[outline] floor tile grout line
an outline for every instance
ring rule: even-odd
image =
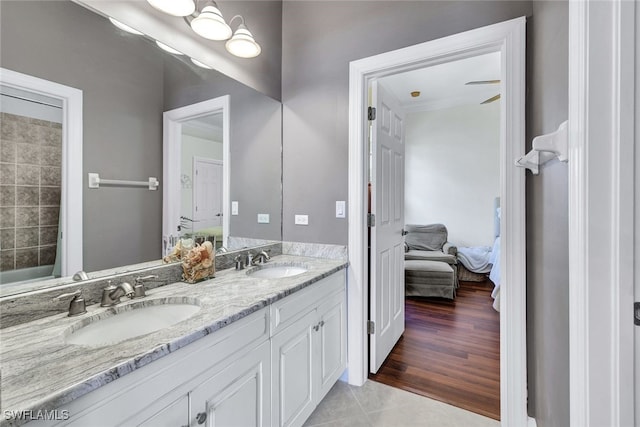
[[[373,426],[373,424],[367,412],[364,408],[360,401],[353,390],[353,386],[349,384],[348,385],[349,391],[357,403],[369,426]],[[365,380],[365,383],[370,380],[366,379],[368,380]],[[361,387],[364,387],[364,383],[363,386]]]

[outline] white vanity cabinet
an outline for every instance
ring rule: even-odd
[[[345,272],[341,271],[326,278],[306,289],[275,303],[271,307],[271,335],[272,381],[271,393],[272,403],[272,426],[301,426],[326,394],[342,374],[346,366],[346,305]]]
[[[241,425],[226,419],[224,424],[210,422],[218,416],[217,409],[222,413],[242,400],[242,408],[259,407],[261,412],[255,414],[255,424],[249,423],[245,425],[268,425],[270,417],[270,400],[269,393],[270,375],[269,308],[264,308],[208,336],[194,342],[177,351],[134,371],[123,377],[77,399],[60,409],[66,409],[71,417],[58,425],[81,426],[166,426],[177,427],[198,425],[196,414],[200,412],[211,413],[204,425]],[[230,415],[245,418],[245,414],[240,411]]]
[[[196,427],[200,425],[212,427],[240,426],[244,427],[301,426],[344,371],[346,364],[346,271],[342,270],[319,281],[186,346],[74,400],[58,409],[68,411],[70,418],[64,421],[33,422],[34,426],[50,425],[83,427],[96,426]]]

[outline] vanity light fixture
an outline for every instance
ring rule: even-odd
[[[111,17],[108,17],[109,21],[115,26],[120,29],[126,32],[136,35],[144,35],[141,32],[136,30],[129,26],[122,23],[122,22],[118,21]]]
[[[167,52],[176,55],[183,55],[183,53],[163,43],[156,40],[155,43],[156,43],[158,47]]]
[[[200,12],[193,19],[185,18],[195,33],[206,39],[217,41],[227,40],[231,37],[232,31],[229,25],[225,21],[215,2],[211,1],[207,1],[207,2]]]
[[[227,41],[225,45],[227,51],[236,56],[244,58],[252,58],[258,56],[261,52],[261,48],[245,25],[243,16],[237,15],[230,20],[230,24],[234,19],[238,18],[242,21],[238,26],[232,38]]]
[[[261,52],[261,47],[255,40],[252,34],[246,26],[244,19],[241,15],[236,15],[227,23],[214,0],[146,0],[150,5],[159,10],[174,16],[183,16],[185,21],[195,33],[206,39],[217,41],[226,41],[225,47],[229,53],[242,58],[252,58],[258,56]],[[236,18],[241,20],[234,34],[230,25]],[[188,7],[187,3],[194,6]],[[192,12],[186,13],[187,9]]]
[[[146,0],[151,6],[160,11],[169,14],[169,15],[181,17],[186,16],[193,14],[196,9],[196,5],[194,0]]]

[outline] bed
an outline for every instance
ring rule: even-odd
[[[494,200],[494,242],[492,246],[470,247],[459,247],[457,253],[458,262],[468,270],[479,275],[487,275],[494,285],[492,293],[493,303],[493,307],[496,311],[500,311],[501,263],[501,242],[500,233],[501,211],[499,197]]]

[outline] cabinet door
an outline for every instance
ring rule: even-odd
[[[315,363],[314,342],[317,338],[318,333],[315,329],[316,323],[316,311],[313,310],[272,338],[272,359],[273,363],[272,392],[273,404],[272,408],[273,426],[301,426],[315,408],[314,393],[315,384],[314,380],[317,376],[317,363]]]
[[[191,426],[202,425],[210,427],[260,427],[269,425],[271,407],[270,394],[270,342],[266,342],[222,371],[218,373],[190,392],[191,402]]]
[[[159,427],[163,426],[170,427],[188,427],[189,423],[189,406],[188,395],[183,396],[155,414],[143,422],[138,425],[141,427]]]
[[[319,354],[319,377],[317,394],[316,398],[318,403],[321,401],[331,388],[340,377],[346,368],[346,348],[347,344],[346,327],[346,306],[345,293],[344,291],[332,296],[318,308],[319,342],[319,349],[316,354]]]

